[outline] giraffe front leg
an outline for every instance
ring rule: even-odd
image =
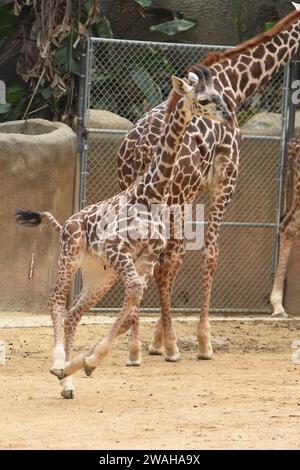
[[[297,226],[295,222],[295,217],[293,211],[291,210],[282,221],[280,225],[280,246],[279,257],[275,277],[272,291],[270,299],[273,309],[272,317],[279,317],[283,318],[288,317],[283,306],[283,298],[284,284],[289,256],[297,233]]]

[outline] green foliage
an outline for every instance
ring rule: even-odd
[[[0,6],[0,39],[5,38],[9,36],[13,33],[14,29],[18,22],[18,18],[13,14],[13,2],[7,4],[6,5]]]
[[[143,7],[150,7],[152,4],[152,0],[133,0],[137,3]]]
[[[73,47],[78,37],[77,31],[71,30],[67,37],[65,39],[60,47],[58,47],[55,53],[55,60],[59,70],[60,74],[64,74],[68,72],[75,74],[79,73],[80,66],[79,62],[80,58],[80,54],[77,48]]]
[[[136,67],[131,73],[133,80],[138,87],[143,93],[146,98],[150,104],[150,105],[154,106],[162,100],[161,91],[152,78],[149,72],[143,67]]]
[[[8,115],[6,114],[10,111],[11,107],[11,104],[9,103],[5,103],[7,104],[0,104],[0,115]]]
[[[0,105],[0,121],[20,119],[27,117],[39,117],[56,120],[61,120],[71,123],[76,113],[76,102],[80,64],[79,42],[81,34],[109,38],[113,36],[109,21],[103,14],[99,0],[83,0],[76,2],[69,0],[14,0],[0,7],[0,39],[4,39],[6,45],[11,38],[12,50],[15,48],[16,40],[19,41],[19,55],[17,67],[20,83],[7,87],[6,104]],[[142,112],[162,101],[167,93],[163,86],[158,84],[164,81],[156,80],[158,76],[168,78],[174,71],[174,66],[149,46],[145,51],[143,59],[134,59],[130,56],[120,64],[117,56],[113,61],[115,67],[95,79],[100,82],[104,80],[108,81],[116,97],[115,111],[134,119]],[[150,14],[164,20],[171,19],[150,28],[152,31],[172,36],[195,26],[196,22],[184,19],[179,12],[153,6],[152,0],[131,0],[139,5],[142,16]],[[100,91],[98,99],[98,106],[107,107],[107,96]],[[119,92],[120,84],[126,92],[125,96]],[[29,43],[22,42],[22,34]],[[126,93],[132,98],[126,100]],[[50,14],[52,21],[47,21]],[[53,28],[48,31],[49,25]],[[17,30],[19,35],[14,36]]]
[[[182,13],[174,10],[170,10],[165,8],[158,8],[154,6],[152,0],[133,0],[137,3],[142,6],[145,14],[150,13],[160,18],[168,17],[173,19],[164,22],[150,27],[151,31],[160,33],[164,34],[168,36],[174,36],[179,33],[191,29],[198,23],[193,20],[187,20],[182,17]]]
[[[100,70],[96,73],[92,73],[91,80],[93,89],[97,90],[92,106],[97,109],[108,109],[134,122],[142,113],[159,104],[166,98],[169,92],[170,76],[177,73],[176,66],[156,49],[150,46],[143,48],[143,54],[135,54],[133,55],[130,48],[125,48],[122,52],[122,61],[119,60],[119,54],[116,49],[103,45],[103,53],[106,57],[106,62]],[[111,96],[115,97],[112,104]],[[109,88],[110,96],[106,93]],[[172,60],[176,62],[174,55]]]

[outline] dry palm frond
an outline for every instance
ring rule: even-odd
[[[70,46],[73,47],[79,33],[80,35],[83,30],[87,30],[96,20],[100,12],[100,0],[92,0],[91,4],[83,26],[80,22],[81,8],[84,0],[15,0],[14,7],[15,15],[30,14],[32,18],[31,28],[23,28],[23,43],[17,66],[17,71],[28,84],[32,90],[35,90],[40,78],[42,74],[44,82],[43,86],[48,85],[49,87],[58,89],[58,96],[59,92],[67,94],[66,99],[67,106],[71,106],[73,101],[69,94],[74,94],[74,75],[68,71],[63,73],[60,72],[56,62],[56,53],[58,48],[62,46],[67,37],[73,39],[72,32],[76,33],[76,38],[74,35],[74,43]],[[64,114],[68,114],[68,110],[65,110]]]

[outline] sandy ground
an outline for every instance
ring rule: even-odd
[[[92,379],[79,372],[75,375],[76,397],[73,401],[61,399],[57,381],[49,372],[52,343],[52,329],[48,327],[0,329],[0,340],[7,342],[8,364],[0,366],[1,385],[0,392],[0,448],[5,449],[300,449],[300,366],[292,363],[291,342],[300,338],[300,322],[212,322],[217,352],[213,361],[200,361],[196,360],[195,321],[183,322],[176,320],[176,325],[182,357],[178,364],[166,363],[162,357],[148,356],[146,352],[154,325],[145,322],[142,326],[144,342],[144,361],[141,367],[130,368],[125,366],[127,350],[126,337],[117,340],[113,352],[94,373]],[[75,351],[85,350],[106,332],[110,325],[80,325],[77,336]]]

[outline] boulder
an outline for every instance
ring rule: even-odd
[[[244,135],[275,136],[281,136],[282,116],[281,114],[264,112],[260,112],[262,113],[258,113],[249,119],[241,129]],[[300,111],[296,111],[295,123],[295,127],[300,127]]]
[[[94,129],[103,129],[126,130],[130,130],[134,125],[128,120],[118,115],[108,111],[102,110],[96,110],[90,109],[88,113],[88,127]]]
[[[245,135],[250,135],[277,136],[281,136],[281,130],[282,118],[280,114],[274,113],[262,112],[257,114],[250,118],[242,128],[242,133]]]

